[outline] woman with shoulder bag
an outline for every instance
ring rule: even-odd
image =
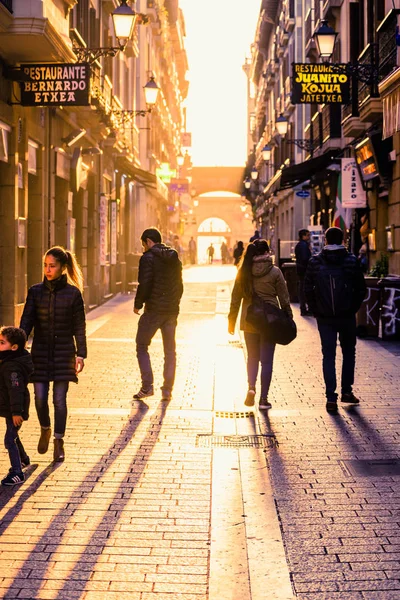
[[[240,329],[244,331],[244,335],[247,351],[247,364],[248,390],[245,402],[245,406],[253,406],[255,401],[256,383],[259,367],[261,362],[261,392],[259,404],[259,409],[267,409],[271,408],[268,396],[272,376],[273,360],[275,349],[275,343],[268,341],[266,334],[259,331],[246,320],[247,310],[252,301],[253,293],[257,294],[262,300],[282,309],[292,319],[292,312],[286,282],[280,269],[273,265],[267,240],[259,239],[248,245],[240,263],[231,298],[230,312],[228,318],[228,332],[233,335],[239,310],[242,304],[240,323]]]
[[[67,422],[67,405],[66,401],[69,383],[78,381],[77,375],[84,369],[84,360],[87,356],[84,303],[82,295],[83,287],[83,278],[81,269],[72,253],[59,246],[55,246],[47,251],[44,257],[44,278],[42,283],[38,283],[29,289],[20,325],[28,337],[33,328],[32,358],[34,365],[34,373],[30,380],[34,382],[35,404],[41,428],[41,433],[37,451],[42,455],[47,452],[51,434],[49,408],[49,383],[53,381],[53,399],[55,419],[54,432],[54,462],[63,462],[65,457],[63,440]]]

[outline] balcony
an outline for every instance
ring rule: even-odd
[[[340,8],[342,5],[344,0],[324,0],[323,5],[322,14],[324,19],[329,17],[332,13],[332,9],[336,8]]]
[[[324,150],[340,147],[341,143],[342,130],[341,125],[341,105],[337,104],[328,104],[323,106],[322,111],[322,139],[324,146]]]
[[[69,37],[69,20],[66,15],[65,6],[74,4],[76,0],[64,0],[64,7],[62,3],[56,4],[51,0],[11,0],[0,0],[1,6],[5,6],[9,12],[11,6],[13,15],[9,23],[0,25],[0,53],[7,62],[11,63],[38,62],[75,62],[76,58],[72,50],[72,43]],[[2,20],[6,11],[2,10]]]
[[[359,80],[358,87],[359,108],[361,121],[366,122],[372,122],[382,116],[382,102],[379,96],[378,82],[371,78],[371,82],[364,82]],[[358,61],[360,65],[378,65],[378,44],[368,44],[360,55]]]
[[[394,33],[396,30],[398,15],[400,15],[400,9],[393,9],[388,14],[377,29],[378,52],[379,78],[380,82],[387,77],[399,66],[398,61],[398,48],[396,44],[396,39]]]
[[[2,4],[11,14],[13,11],[13,4],[12,0],[0,0],[0,4]]]
[[[350,96],[351,100],[349,104],[342,106],[342,124],[343,136],[348,137],[358,137],[365,129],[364,123],[360,120],[359,115],[358,86],[357,78],[353,75],[350,81]]]
[[[305,54],[307,58],[317,58],[317,52],[314,41],[312,37],[314,30],[314,9],[309,9],[306,16],[305,21]]]

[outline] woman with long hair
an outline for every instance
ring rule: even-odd
[[[28,337],[33,329],[32,357],[34,365],[34,372],[31,379],[34,384],[35,404],[41,428],[41,433],[38,445],[38,452],[43,455],[47,452],[51,435],[51,425],[49,411],[49,384],[53,381],[54,427],[54,461],[61,462],[65,459],[63,439],[65,433],[67,417],[67,405],[66,401],[69,383],[78,381],[77,375],[84,369],[84,360],[87,356],[83,291],[83,278],[81,269],[74,255],[60,246],[54,246],[44,254],[44,277],[43,282],[36,284],[29,289],[20,325]]]
[[[292,318],[292,312],[286,282],[280,269],[273,265],[267,241],[263,239],[258,239],[248,245],[240,262],[231,298],[230,312],[228,318],[228,330],[230,334],[234,334],[237,317],[241,305],[240,329],[244,331],[244,336],[247,352],[247,366],[248,390],[245,402],[245,406],[253,406],[255,402],[256,383],[260,362],[261,364],[261,391],[259,405],[259,409],[268,409],[272,407],[268,397],[272,374],[275,345],[267,340],[265,335],[256,330],[246,319],[247,309],[252,300],[253,291],[265,301],[281,308]]]

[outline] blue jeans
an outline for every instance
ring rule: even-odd
[[[154,381],[150,358],[148,350],[152,339],[158,330],[161,330],[164,352],[163,386],[162,388],[164,392],[171,392],[174,384],[176,367],[176,351],[175,334],[177,323],[177,315],[162,315],[151,312],[145,312],[140,316],[136,338],[136,350],[141,376],[143,389],[147,390],[152,385]]]
[[[260,361],[261,363],[261,398],[267,398],[272,377],[273,361],[275,349],[275,344],[268,342],[259,334],[244,331],[244,335],[247,351],[247,366],[248,384],[249,388],[255,388],[258,372]]]
[[[4,443],[9,455],[10,461],[11,466],[13,471],[19,473],[22,471],[21,458],[25,458],[27,456],[20,439],[18,433],[20,427],[16,427],[13,422],[12,418],[6,418],[6,431],[4,439]]]
[[[54,433],[54,437],[60,439],[64,437],[66,427],[67,415],[67,408],[66,399],[69,386],[69,381],[55,381],[53,384],[53,399],[55,420]],[[34,382],[35,404],[38,417],[41,427],[47,428],[50,427],[49,403],[48,402],[50,382]]]
[[[352,392],[352,387],[354,382],[355,362],[356,336],[356,321],[355,317],[350,317],[328,322],[317,320],[321,342],[323,358],[323,373],[326,389],[326,399],[332,401],[337,401],[336,385],[337,386],[335,361],[336,357],[337,338],[339,337],[343,358],[341,381],[341,390],[342,394]]]

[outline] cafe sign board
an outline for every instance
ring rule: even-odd
[[[350,78],[346,70],[346,64],[335,64],[319,63],[315,64],[307,63],[293,63],[291,102],[293,104],[346,104],[350,102]]]
[[[89,105],[90,77],[90,68],[89,63],[55,63],[51,64],[26,64],[21,66],[21,69],[28,80],[21,82],[21,104],[24,106],[82,106]]]

